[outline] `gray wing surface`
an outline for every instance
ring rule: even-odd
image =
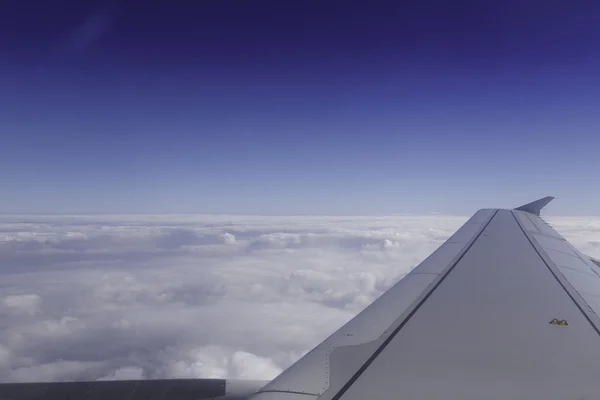
[[[600,399],[600,269],[591,259],[577,250],[538,216],[539,212],[552,198],[544,198],[514,210],[498,209],[481,209],[429,257],[367,308],[251,397],[255,400],[285,400],[444,399],[531,400]]]
[[[0,400],[168,400],[239,400],[246,399],[266,383],[265,381],[217,379],[166,379],[164,380],[135,380],[113,381],[61,382],[11,383],[0,384]]]

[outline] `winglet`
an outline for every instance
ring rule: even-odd
[[[516,210],[523,211],[534,214],[538,216],[540,216],[540,212],[548,203],[554,199],[554,197],[552,196],[549,196],[542,198],[530,203],[524,205],[514,209]]]

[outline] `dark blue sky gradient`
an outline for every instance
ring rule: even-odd
[[[213,1],[87,2],[43,1],[8,1],[0,17],[0,141],[0,212],[134,212],[300,214],[370,214],[435,211],[467,214],[481,206],[514,206],[551,193],[560,199],[552,209],[555,214],[600,214],[600,73],[600,3],[571,1],[416,1],[411,3],[334,1]]]

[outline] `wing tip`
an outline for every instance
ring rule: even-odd
[[[534,214],[535,215],[540,216],[540,211],[556,197],[551,196],[547,196],[519,207],[515,208],[514,210],[522,211]]]

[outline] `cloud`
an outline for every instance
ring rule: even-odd
[[[548,223],[580,251],[593,258],[600,258],[600,217],[545,217],[544,220]]]
[[[21,295],[8,295],[3,298],[2,302],[2,306],[9,312],[19,314],[23,313],[31,315],[38,314],[39,310],[41,299],[37,294],[23,294]]]
[[[0,216],[0,381],[135,379],[214,377],[271,379],[366,306],[433,251],[464,222],[467,218],[425,215],[371,218],[184,216]],[[600,220],[550,219],[581,250],[599,255]]]

